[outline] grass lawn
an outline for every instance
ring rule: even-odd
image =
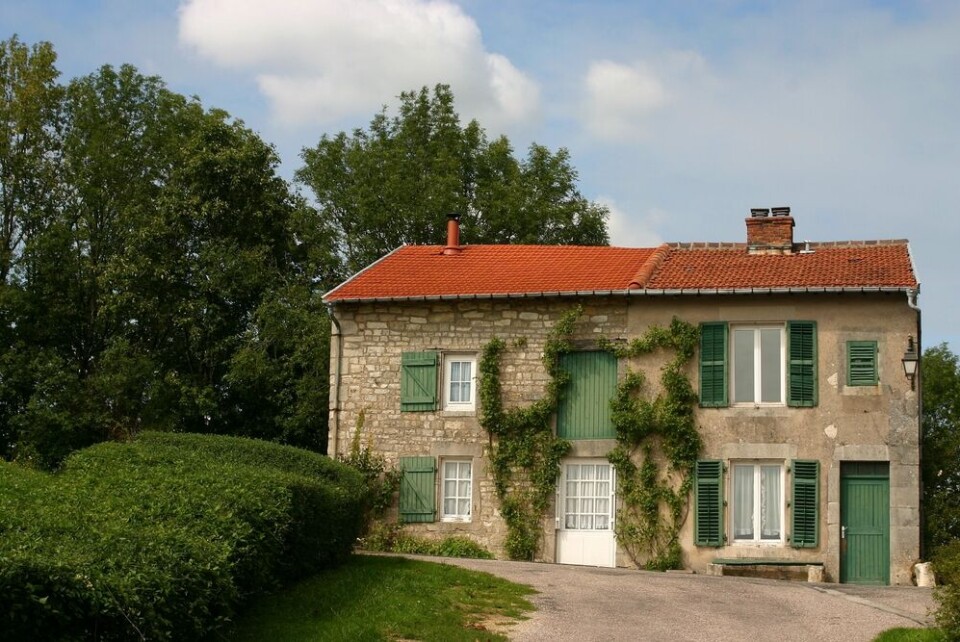
[[[446,642],[507,640],[505,636],[496,632],[497,626],[525,618],[524,613],[534,608],[524,597],[535,592],[532,588],[512,583],[491,575],[451,566],[399,558],[355,555],[341,568],[324,572],[255,603],[244,613],[226,639],[236,642],[275,640],[284,642],[414,640]]]
[[[874,642],[944,642],[946,638],[939,629],[929,628],[917,629],[919,628],[896,628],[885,631],[875,638]]]

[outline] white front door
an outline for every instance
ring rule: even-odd
[[[614,471],[612,465],[605,460],[570,459],[562,464],[561,478],[557,506],[558,521],[556,558],[558,563],[611,567],[616,566],[616,547],[614,533],[614,506],[615,494]]]

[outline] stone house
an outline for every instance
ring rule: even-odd
[[[920,407],[914,375],[906,374],[920,350],[919,286],[906,240],[795,243],[790,208],[750,210],[745,243],[678,243],[652,248],[460,245],[458,220],[451,218],[446,246],[402,246],[324,295],[333,317],[329,454],[347,453],[362,411],[363,440],[405,472],[396,517],[424,536],[466,535],[503,557],[506,532],[489,460],[491,438],[478,421],[477,358],[495,336],[509,345],[500,373],[505,407],[540,399],[549,378],[540,359],[552,327],[570,308],[583,307],[573,338],[577,350],[566,363],[573,380],[552,425],[572,446],[561,464],[555,499],[544,518],[538,558],[549,562],[611,566],[633,565],[614,533],[621,504],[615,470],[606,458],[616,443],[609,402],[628,369],[646,369],[652,382],[663,363],[616,358],[596,347],[598,337],[624,342],[678,318],[700,329],[699,347],[685,372],[700,399],[692,414],[703,441],[689,500],[690,515],[678,530],[684,566],[700,573],[716,568],[717,562],[821,566],[828,581],[909,584],[920,543]]]

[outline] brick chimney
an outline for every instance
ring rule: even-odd
[[[746,219],[748,252],[752,254],[793,254],[793,229],[795,224],[789,207],[776,207],[771,209],[755,208],[750,210],[750,217]]]
[[[442,253],[445,255],[453,255],[460,254],[462,250],[459,239],[460,235],[459,222],[460,218],[460,214],[451,214],[448,216],[447,235],[447,242]]]

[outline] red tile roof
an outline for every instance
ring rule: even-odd
[[[625,289],[649,257],[654,253],[654,249],[590,246],[463,245],[460,254],[443,255],[444,246],[422,246],[408,245],[400,248],[364,270],[325,296],[326,301],[351,299],[427,297],[463,295],[499,295]]]
[[[580,246],[464,245],[460,254],[443,255],[443,246],[404,246],[376,262],[324,296],[325,301],[524,295],[578,292],[701,290],[762,289],[878,288],[900,290],[918,287],[906,241],[861,242],[811,244],[812,253],[796,252],[790,255],[749,254],[745,244],[666,244],[656,248],[629,248]]]
[[[699,249],[689,246],[682,246],[673,250],[645,285],[646,289],[675,289],[788,288],[889,287],[916,288],[917,282],[912,267],[907,244],[903,241],[878,244],[811,244],[812,252],[787,255],[750,255],[745,246],[730,246],[726,249]]]

